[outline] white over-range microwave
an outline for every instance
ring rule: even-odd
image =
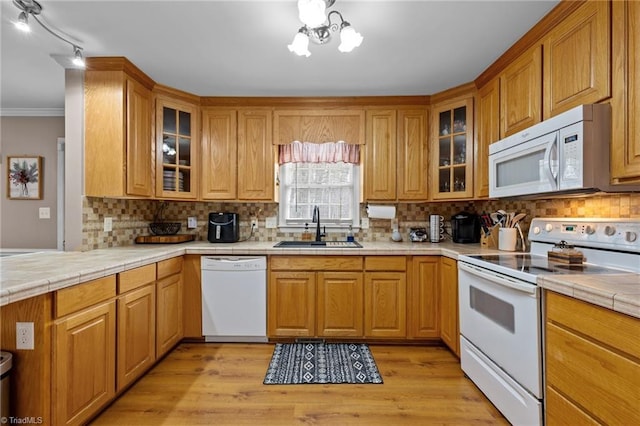
[[[610,186],[609,158],[611,127],[611,110],[608,104],[589,104],[576,107],[490,145],[489,150],[489,173],[490,197],[495,198],[545,194],[584,193],[602,191],[629,191],[640,190],[640,186],[618,186],[614,187]]]

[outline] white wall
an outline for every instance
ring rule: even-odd
[[[0,248],[48,249],[57,249],[57,139],[65,136],[64,117],[0,117],[0,153],[2,160],[0,171],[2,182],[0,186]],[[21,155],[43,156],[43,200],[11,200],[7,198],[7,156],[18,156]],[[50,207],[50,219],[39,219],[39,207]]]

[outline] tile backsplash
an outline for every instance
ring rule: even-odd
[[[440,214],[448,221],[451,216],[461,211],[476,212],[501,210],[524,212],[528,216],[523,222],[523,231],[527,231],[530,219],[534,217],[595,217],[640,218],[640,194],[610,194],[576,198],[565,198],[538,200],[502,200],[414,203],[396,203],[396,213],[401,234],[406,239],[410,227],[428,227],[428,215]],[[83,204],[83,251],[134,244],[136,236],[151,234],[148,226],[153,220],[161,201],[97,198],[85,197]],[[182,226],[180,234],[196,234],[196,240],[206,241],[208,213],[216,211],[230,211],[240,213],[240,239],[249,238],[251,217],[258,217],[259,229],[250,239],[262,241],[277,241],[283,239],[299,238],[299,234],[283,233],[275,229],[266,229],[266,217],[278,216],[278,203],[233,203],[165,201],[166,206],[163,216],[165,221],[180,222]],[[362,229],[356,233],[356,239],[362,241],[387,241],[392,232],[390,220],[371,220],[369,229]],[[113,221],[113,231],[103,232],[104,217],[111,217]],[[197,217],[198,226],[194,229],[187,229],[187,217]],[[345,239],[347,233],[330,233],[326,239],[337,240]],[[365,203],[360,205],[361,217],[366,217]]]

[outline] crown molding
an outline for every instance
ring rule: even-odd
[[[13,116],[14,117],[24,116],[25,117],[64,117],[64,108],[0,108],[0,116],[7,117]]]

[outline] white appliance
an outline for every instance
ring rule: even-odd
[[[202,317],[202,331],[206,342],[267,342],[266,325],[266,257],[201,256]]]
[[[461,347],[461,367],[467,375],[513,425],[541,425],[543,421],[543,326],[541,292],[536,283],[538,274],[597,274],[608,273],[619,274],[640,273],[640,220],[603,219],[537,218],[532,221],[529,233],[531,252],[465,256],[459,256],[459,295]],[[582,251],[588,262],[579,265],[547,261],[547,253],[559,241],[566,241]]]
[[[581,193],[614,190],[610,183],[609,159],[611,124],[611,107],[606,104],[589,104],[576,107],[490,145],[489,150],[489,174],[490,198],[508,197],[539,194],[570,193]],[[615,191],[640,191],[640,185],[615,185]]]

